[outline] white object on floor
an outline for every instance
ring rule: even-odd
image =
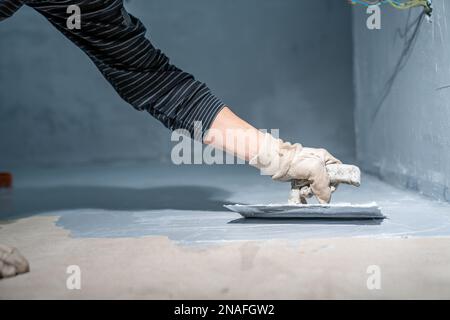
[[[29,272],[30,269],[28,261],[22,256],[16,248],[0,244],[0,279],[4,278],[13,277],[20,274],[24,273]]]

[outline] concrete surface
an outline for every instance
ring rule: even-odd
[[[312,146],[328,147],[337,157],[347,160],[354,158],[351,26],[351,11],[349,5],[330,0],[311,1],[283,0],[198,0],[194,3],[182,0],[149,1],[145,0],[134,0],[124,2],[130,12],[140,18],[147,27],[150,40],[171,58],[172,62],[208,84],[215,94],[247,120],[259,128],[279,128],[283,138]],[[147,113],[138,112],[123,102],[83,53],[60,34],[42,16],[25,6],[17,14],[0,24],[0,169],[7,170],[22,165],[51,165],[151,159],[156,162],[168,162],[171,149],[170,132]],[[320,130],[315,129],[319,122]]]
[[[392,187],[375,178],[363,174],[362,188],[340,187],[333,201],[362,203],[376,200],[389,218],[381,223],[341,221],[249,221],[241,219],[238,214],[222,209],[225,203],[261,203],[286,201],[289,184],[271,182],[267,177],[259,176],[254,169],[243,166],[160,166],[145,164],[31,169],[15,171],[16,183],[13,192],[2,192],[0,242],[15,246],[31,261],[31,273],[0,282],[0,298],[301,298],[450,298],[450,253],[447,249],[450,244],[450,204],[432,200],[412,192]],[[77,264],[82,270],[82,289],[73,291],[66,288],[66,267]],[[372,265],[380,266],[382,274],[382,290],[367,290],[367,268]]]
[[[285,221],[245,220],[239,215],[224,208],[223,204],[245,203],[249,204],[272,203],[286,203],[290,184],[273,182],[267,177],[259,175],[255,169],[241,165],[218,166],[131,164],[112,166],[95,166],[71,168],[22,170],[15,172],[15,188],[11,194],[3,194],[0,216],[5,221],[37,215],[51,215],[59,217],[55,224],[69,230],[73,237],[136,237],[153,235],[170,237],[169,239],[188,244],[243,240],[265,240],[269,239],[296,240],[314,237],[379,236],[383,237],[400,236],[450,236],[450,204],[431,200],[414,193],[392,187],[371,176],[363,175],[362,186],[358,188],[342,185],[333,197],[334,203],[345,202],[358,203],[377,202],[387,219],[383,221]]]
[[[228,203],[285,203],[290,185],[272,182],[246,166],[166,166],[171,147],[170,134],[148,115],[135,111],[120,100],[85,56],[32,10],[25,8],[0,26],[0,169],[14,173],[14,190],[0,192],[0,243],[15,246],[31,261],[31,273],[0,282],[0,298],[267,298],[450,298],[450,204],[390,185],[373,176],[363,175],[362,188],[341,186],[332,201],[358,203],[377,202],[388,219],[383,221],[299,220],[246,220],[222,207]],[[295,1],[250,0],[242,1],[199,0],[196,6],[179,0],[149,2],[138,0],[127,2],[128,8],[148,25],[152,41],[172,57],[174,63],[202,79],[238,113],[260,128],[280,128],[282,138],[328,149],[342,160],[351,160],[354,154],[353,109],[353,85],[356,98],[355,116],[358,160],[364,168],[388,181],[445,200],[450,200],[449,75],[448,14],[444,0],[435,0],[434,24],[417,20],[418,10],[403,12],[383,7],[381,31],[366,30],[364,9],[353,5],[353,54],[350,5],[329,0],[303,2]],[[67,290],[67,269],[72,264],[82,268],[82,290]],[[370,291],[367,285],[371,265],[380,268],[381,289]],[[131,162],[113,165],[120,158]],[[152,163],[136,162],[140,159],[153,159]],[[354,59],[354,82],[352,76],[352,55]]]
[[[0,281],[0,299],[50,299],[228,299],[356,299],[403,298],[414,299],[425,298],[450,299],[450,238],[379,239],[369,238],[312,239],[293,244],[280,241],[252,241],[225,243],[206,247],[186,247],[162,237],[124,238],[71,238],[68,231],[53,225],[57,217],[34,216],[3,227],[0,237],[0,241],[14,241],[31,262],[31,273]],[[67,290],[66,282],[70,275],[66,273],[67,267],[77,265],[81,271],[81,290]],[[380,289],[368,290],[372,267],[377,266],[380,273]]]
[[[363,6],[353,6],[354,61],[355,111],[357,156],[364,169],[374,173],[391,183],[417,190],[439,199],[450,201],[450,41],[450,6],[447,0],[434,0],[433,23],[428,23],[426,19],[420,18],[421,9],[417,9],[403,11],[395,10],[388,5],[382,5],[381,30],[370,31],[366,27],[366,20],[368,16]]]
[[[269,178],[258,174],[256,170],[243,165],[207,166],[186,165],[182,166],[148,164],[143,163],[111,166],[94,166],[71,168],[21,170],[15,173],[15,188],[11,194],[3,194],[0,219],[11,220],[37,215],[54,215],[59,217],[56,224],[69,230],[74,237],[136,237],[154,235],[161,235],[183,243],[214,242],[241,240],[287,239],[296,240],[314,237],[377,236],[450,236],[450,204],[431,200],[414,193],[392,187],[373,177],[363,174],[361,188],[342,185],[333,197],[333,202],[365,203],[375,201],[387,217],[385,221],[275,221],[245,220],[239,215],[224,208],[223,204],[245,203],[249,204],[272,203],[286,203],[290,184],[271,182]]]

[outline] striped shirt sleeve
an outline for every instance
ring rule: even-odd
[[[0,21],[10,17],[11,16],[24,4],[24,0],[0,0]]]
[[[146,29],[140,20],[130,14],[125,10],[122,0],[94,0],[90,1],[78,0],[62,1],[26,1],[26,4],[32,7],[46,17],[53,25],[87,54],[121,97],[136,109],[141,111],[146,110],[171,130],[180,129],[187,129],[194,139],[202,141],[203,134],[211,125],[216,116],[225,105],[220,99],[215,96],[205,84],[197,80],[190,74],[181,70],[170,63],[169,59],[146,38]],[[70,30],[67,26],[67,7],[74,4],[78,5],[81,11],[81,28]]]

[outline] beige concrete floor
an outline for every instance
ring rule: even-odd
[[[0,281],[0,299],[48,299],[52,298],[65,299],[149,299],[299,299],[404,298],[408,299],[425,298],[450,299],[450,238],[362,238],[312,239],[286,243],[280,240],[272,241],[236,241],[199,247],[183,246],[165,237],[121,238],[71,238],[68,231],[54,225],[58,217],[44,216],[33,216],[0,225],[0,243],[13,244],[30,260],[31,273]],[[66,268],[72,264],[81,268],[81,290],[67,290],[66,283],[68,276]],[[367,272],[370,265],[379,266],[381,289],[368,290],[367,281],[370,276]]]
[[[14,171],[15,189],[0,194],[0,243],[17,247],[30,261],[31,273],[0,281],[0,299],[20,298],[45,299],[50,298],[193,299],[279,299],[304,298],[308,299],[389,298],[450,298],[450,204],[434,201],[411,191],[396,188],[364,174],[361,188],[340,186],[333,198],[333,202],[363,203],[376,201],[388,218],[377,223],[344,221],[248,221],[222,207],[226,203],[274,203],[286,201],[289,185],[274,183],[246,167],[188,166],[125,165],[66,168],[46,168]],[[71,264],[81,267],[81,290],[68,290],[65,283],[70,276],[66,271]],[[369,266],[379,266],[381,289],[370,290],[367,286]]]

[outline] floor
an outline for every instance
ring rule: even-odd
[[[363,175],[362,187],[340,186],[332,202],[366,203],[376,201],[387,217],[384,221],[262,220],[244,220],[237,214],[226,210],[222,205],[233,203],[282,203],[286,201],[290,185],[271,181],[247,166],[194,166],[154,165],[134,164],[84,166],[59,168],[24,169],[14,172],[15,185],[13,190],[0,192],[0,243],[16,246],[30,260],[31,273],[0,282],[0,298],[270,298],[450,298],[450,204],[431,200],[413,192],[395,188],[367,175]],[[66,289],[66,267],[79,264],[83,272],[83,290]],[[366,284],[368,268],[372,265],[380,266],[385,282],[382,288],[370,291]]]

